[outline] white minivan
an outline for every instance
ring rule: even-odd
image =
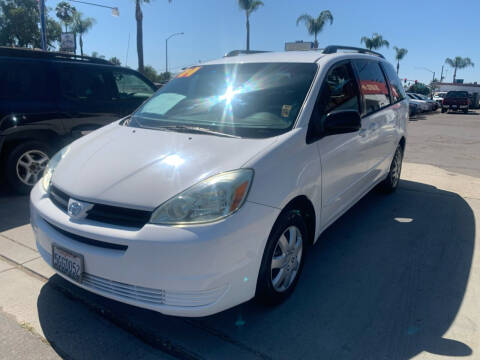
[[[362,49],[331,46],[319,51],[261,53],[227,57],[187,69],[158,91],[130,116],[92,132],[63,149],[50,160],[43,177],[31,192],[31,220],[40,254],[61,276],[87,290],[118,301],[172,315],[193,317],[210,315],[255,298],[270,304],[279,303],[292,293],[298,281],[306,255],[321,233],[376,185],[391,193],[398,185],[405,146],[408,100],[394,69],[381,55]]]

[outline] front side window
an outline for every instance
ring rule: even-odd
[[[288,131],[293,127],[317,70],[317,65],[312,63],[247,63],[245,64],[227,64],[199,66],[187,69],[159,90],[156,94],[134,113],[128,126],[132,126],[179,131],[194,127],[206,129],[225,134],[243,137],[269,137],[278,135]]]
[[[363,109],[363,115],[368,115],[390,105],[389,91],[386,82],[385,78],[378,62],[370,60],[353,60],[359,77],[364,104]]]
[[[382,63],[383,66],[387,77],[391,86],[392,95],[393,101],[394,103],[403,100],[405,97],[405,92],[402,85],[401,81],[398,77],[395,70],[391,64],[387,63]]]
[[[350,63],[342,63],[330,69],[321,87],[311,119],[310,126],[315,129],[316,136],[320,136],[324,131],[324,123],[326,116],[330,113],[335,111],[350,110],[360,111],[360,97],[357,83]],[[314,138],[310,138],[308,141],[314,141]]]
[[[148,98],[154,93],[154,89],[153,89],[143,80],[135,74],[124,71],[114,71],[113,75],[116,85],[119,98]]]

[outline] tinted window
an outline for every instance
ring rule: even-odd
[[[359,100],[358,87],[354,77],[350,64],[342,64],[330,70],[324,83],[317,104],[323,116],[335,110],[354,110],[359,111]]]
[[[468,97],[468,92],[464,91],[451,91],[446,94],[446,98],[455,98]]]
[[[391,86],[391,87],[393,102],[397,102],[404,99],[405,97],[405,92],[402,85],[401,81],[398,77],[394,68],[391,64],[387,63],[382,63],[383,66],[387,77]]]
[[[364,104],[363,111],[363,115],[367,115],[379,110],[384,107],[388,106],[390,104],[389,93],[385,78],[378,62],[367,60],[355,60],[354,63],[356,67],[359,77]]]
[[[200,127],[228,134],[233,134],[243,137],[266,137],[278,135],[290,130],[293,126],[309,89],[317,69],[317,65],[309,63],[236,63],[232,64],[198,66],[187,69],[163,87],[138,110],[134,114],[130,126],[154,128],[176,127],[178,132],[180,127]]]
[[[44,101],[53,98],[54,89],[49,88],[47,84],[53,84],[49,76],[48,64],[43,62],[17,61],[0,61],[0,100],[33,101]]]
[[[60,69],[60,83],[62,96],[69,99],[74,100],[102,101],[111,100],[115,97],[113,79],[111,71],[101,68],[86,66],[66,66]]]
[[[136,75],[132,73],[117,70],[113,72],[113,76],[117,87],[118,95],[121,98],[129,98],[133,97],[148,98],[155,92],[146,82]]]

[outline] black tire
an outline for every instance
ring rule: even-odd
[[[397,188],[399,183],[400,177],[403,158],[403,149],[401,145],[399,145],[396,150],[391,164],[389,172],[385,180],[384,180],[379,184],[379,188],[382,192],[386,193],[390,193],[394,192]]]
[[[466,109],[462,112],[464,112],[464,114],[468,114],[468,111],[470,110]]]
[[[291,295],[295,288],[302,271],[305,257],[309,246],[308,230],[305,222],[299,211],[291,209],[286,211],[281,214],[275,223],[268,239],[264,252],[257,282],[256,293],[256,300],[266,305],[275,305],[281,303]],[[277,245],[281,247],[278,241],[290,227],[294,227],[299,230],[301,236],[302,248],[300,260],[296,272],[295,277],[284,291],[277,291],[274,285],[272,277],[276,277],[272,268],[272,261],[274,256],[279,249]],[[294,264],[289,261],[288,257],[285,263]],[[290,255],[295,258],[295,255]]]
[[[443,108],[441,110],[442,114],[443,113],[447,112],[447,110]]]
[[[19,194],[28,194],[32,188],[34,184],[28,185],[20,179],[17,173],[17,165],[21,157],[25,154],[31,151],[42,153],[50,157],[51,155],[51,149],[45,143],[38,141],[28,141],[17,145],[11,149],[6,158],[5,169],[6,178],[7,182],[12,189]],[[40,169],[37,174],[37,179],[38,181],[41,177],[43,170]]]

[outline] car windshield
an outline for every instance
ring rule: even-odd
[[[185,70],[161,89],[133,114],[128,126],[179,131],[199,131],[244,137],[261,138],[275,136],[288,131],[293,127],[316,72],[318,65],[311,63],[248,63],[246,64],[229,64],[198,66]]]
[[[468,97],[468,92],[464,91],[451,91],[446,94],[447,99],[448,98],[457,98]]]

